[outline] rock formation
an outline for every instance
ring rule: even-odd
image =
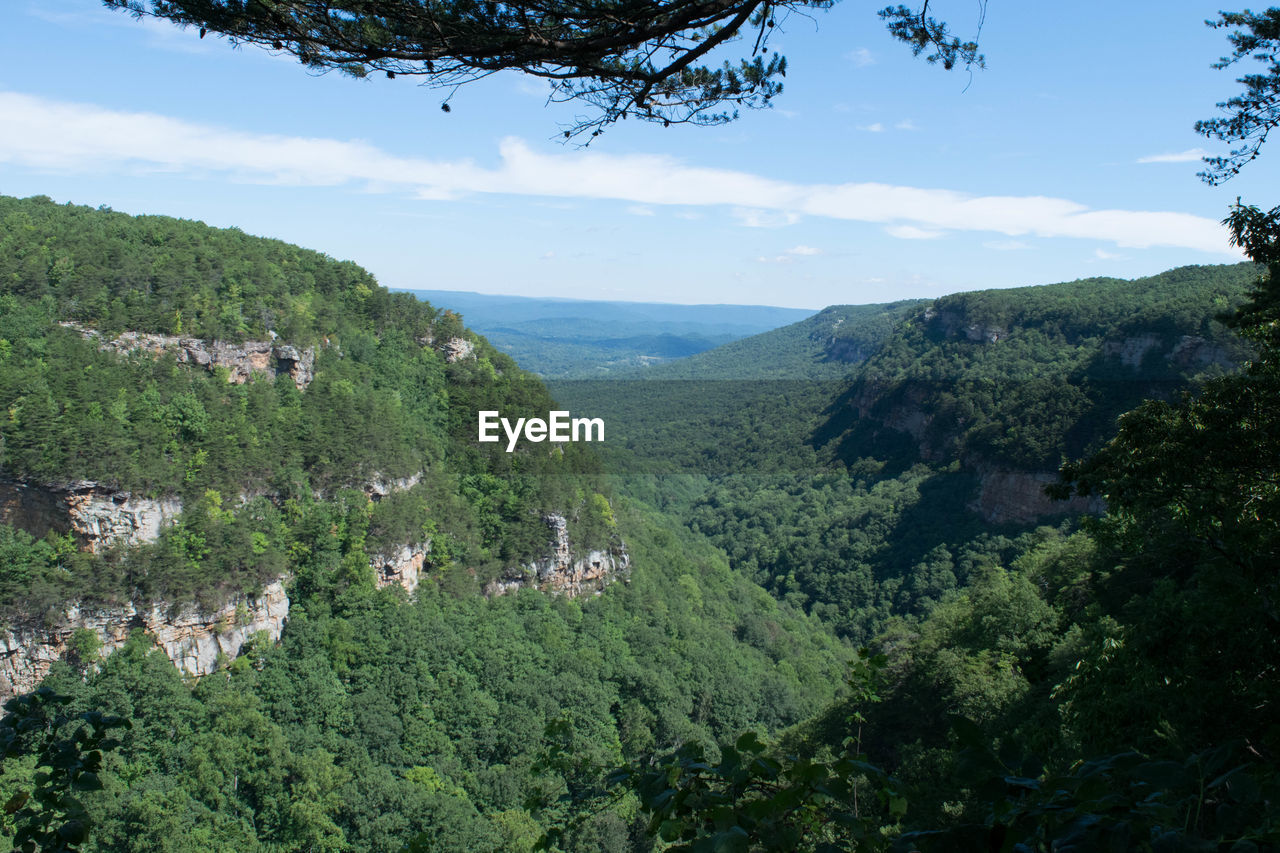
[[[134,630],[144,630],[180,670],[195,677],[214,673],[220,661],[234,659],[248,640],[261,632],[272,642],[279,639],[288,615],[289,605],[282,578],[267,585],[258,596],[239,596],[214,612],[204,613],[192,606],[171,615],[168,604],[160,602],[143,611],[129,605],[94,608],[71,605],[52,627],[33,623],[15,625],[0,633],[0,701],[36,688],[55,661],[68,657],[77,631],[89,631],[96,637],[100,659],[123,645]]]
[[[1055,473],[1000,470],[988,470],[980,473],[978,493],[969,507],[987,521],[994,524],[1014,523],[1027,524],[1052,515],[1089,513],[1100,514],[1105,510],[1105,503],[1100,496],[1081,497],[1076,496],[1064,501],[1053,500],[1044,493],[1044,487],[1059,480]]]
[[[52,531],[59,534],[74,533],[84,549],[95,552],[115,544],[133,545],[155,541],[163,527],[173,522],[182,511],[182,503],[176,498],[151,499],[108,488],[89,480],[58,484],[36,484],[13,480],[0,480],[0,521],[22,529],[40,538]]]
[[[125,332],[113,339],[104,339],[98,331],[69,322],[62,322],[62,326],[76,330],[87,339],[99,341],[99,349],[125,355],[141,352],[157,357],[172,353],[178,362],[194,364],[210,370],[220,367],[228,369],[228,380],[234,384],[244,384],[253,374],[261,374],[273,379],[278,374],[290,375],[299,391],[305,389],[314,377],[315,347],[300,350],[292,345],[261,341],[249,341],[239,344],[216,340],[206,341],[196,338],[160,335],[136,332]]]
[[[474,343],[462,337],[453,337],[444,342],[439,348],[448,364],[474,355]]]
[[[611,580],[625,575],[630,566],[629,556],[622,542],[605,550],[593,550],[575,560],[568,535],[567,520],[560,514],[548,514],[543,518],[552,533],[548,554],[533,562],[509,569],[504,575],[488,584],[485,590],[487,595],[496,596],[528,586],[552,593],[575,597],[587,592],[598,594]]]
[[[404,545],[386,552],[375,553],[369,561],[374,573],[375,583],[378,589],[395,584],[401,586],[410,594],[414,593],[418,587],[424,569],[426,558],[430,551],[430,541],[418,544]]]

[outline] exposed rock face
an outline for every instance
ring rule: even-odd
[[[363,489],[368,497],[375,502],[394,493],[409,490],[421,482],[424,472],[419,472],[406,477],[397,479],[386,477],[379,473],[375,473],[370,481],[365,485]]]
[[[484,591],[489,595],[501,595],[518,589],[523,586],[532,586],[541,590],[575,597],[587,592],[598,594],[614,578],[624,575],[630,567],[629,556],[623,543],[604,551],[592,550],[583,557],[574,560],[568,535],[566,518],[557,514],[549,514],[543,518],[553,534],[548,555],[534,562],[508,570],[504,576],[490,583]]]
[[[405,545],[387,552],[374,554],[369,561],[375,575],[375,583],[378,589],[395,584],[402,587],[410,594],[414,593],[419,585],[426,558],[430,551],[430,541],[417,544]]]
[[[946,336],[952,338],[963,337],[972,342],[995,343],[1008,336],[1008,329],[1004,327],[970,322],[963,312],[954,310],[941,310],[931,307],[924,310],[923,319]]]
[[[218,367],[228,368],[229,382],[242,385],[255,373],[272,378],[281,373],[289,375],[300,390],[305,389],[314,377],[315,347],[300,350],[291,345],[260,341],[249,341],[239,344],[216,340],[209,342],[196,338],[127,332],[114,339],[104,340],[98,331],[64,321],[63,326],[79,331],[86,339],[99,340],[99,350],[112,351],[124,355],[140,352],[157,357],[170,352],[181,363],[190,363],[212,370]]]
[[[1222,346],[1211,342],[1200,335],[1182,335],[1171,347],[1165,339],[1152,333],[1103,342],[1103,356],[1118,359],[1122,364],[1136,370],[1140,368],[1150,352],[1160,353],[1163,361],[1183,370],[1203,369],[1215,364],[1227,370],[1238,368],[1238,358]]]
[[[447,339],[440,347],[447,363],[453,363],[465,358],[472,356],[474,352],[474,344],[470,341],[464,338],[458,337]]]
[[[1160,344],[1160,338],[1152,333],[1136,336],[1132,336],[1119,341],[1106,341],[1103,345],[1103,354],[1108,357],[1118,357],[1121,363],[1132,368],[1139,368],[1148,352]]]
[[[17,625],[0,634],[0,701],[36,689],[54,662],[68,656],[76,629],[90,630],[100,643],[99,654],[103,658],[124,644],[134,629],[144,629],[180,670],[195,677],[215,672],[220,659],[234,659],[248,639],[262,631],[273,642],[279,639],[288,615],[289,603],[281,578],[267,585],[259,596],[239,597],[213,613],[202,613],[193,606],[170,616],[167,605],[161,602],[142,612],[130,605],[92,609],[72,605],[55,626]]]
[[[175,498],[151,499],[113,490],[91,481],[80,481],[63,484],[41,485],[0,479],[0,520],[40,537],[52,532],[61,534],[74,533],[85,549],[96,552],[115,544],[132,545],[156,541],[163,527],[173,522],[182,511],[181,502]]]
[[[1045,486],[1058,480],[1057,474],[1042,472],[1035,473],[1003,470],[990,470],[980,474],[980,484],[978,494],[970,507],[990,523],[1031,523],[1048,516],[1070,513],[1076,514],[1083,513],[1101,514],[1105,509],[1105,502],[1099,496],[1083,497],[1076,496],[1066,501],[1054,501],[1044,493]]]
[[[1227,370],[1238,367],[1238,363],[1226,349],[1221,346],[1212,344],[1206,339],[1197,335],[1184,335],[1165,358],[1182,368],[1196,367],[1201,368],[1217,365]]]
[[[854,364],[859,364],[867,360],[874,353],[874,348],[866,347],[853,340],[832,337],[826,348],[825,355],[825,361]]]

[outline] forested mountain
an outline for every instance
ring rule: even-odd
[[[33,850],[193,850],[1264,850],[1280,844],[1274,566],[1280,561],[1275,282],[1275,244],[1235,225],[1257,265],[1185,268],[1134,282],[1095,280],[876,306],[836,306],[792,326],[617,381],[544,385],[447,311],[384,289],[357,266],[281,243],[183,221],[0,197],[0,512],[0,675],[24,692],[0,723],[0,833]],[[534,417],[559,404],[606,420],[604,445],[479,444],[476,411]]]
[[[6,678],[44,670],[65,704],[34,694],[23,700],[24,728],[0,728],[0,799],[14,804],[0,822],[0,832],[74,833],[91,821],[90,850],[257,850],[529,849],[548,828],[572,825],[563,849],[617,851],[644,837],[630,798],[605,808],[574,806],[574,799],[599,787],[601,770],[655,749],[731,736],[746,726],[775,730],[805,719],[835,697],[849,650],[820,626],[729,570],[721,553],[607,491],[588,445],[525,445],[514,453],[475,441],[477,409],[542,418],[553,403],[540,383],[447,313],[406,294],[390,294],[357,266],[285,244],[190,222],[54,204],[48,200],[0,198],[0,387],[5,517],[29,527],[0,526],[0,586]],[[24,796],[50,788],[37,775],[39,736],[73,732],[86,711],[119,716],[131,725],[100,767],[75,765],[83,808]],[[623,555],[607,564],[628,566],[598,598],[545,594],[542,571],[574,571],[593,548]],[[287,617],[279,643],[254,632],[260,591],[273,583],[287,591]],[[385,583],[377,570],[400,549],[416,572]],[[89,507],[88,525],[59,525],[34,510],[72,517]],[[564,519],[568,538],[556,543],[548,519]],[[195,682],[185,672],[217,671]]]
[[[1181,269],[1135,282],[1104,280],[958,295],[906,308],[876,350],[861,353],[842,380],[749,382],[728,364],[789,364],[769,351],[774,342],[805,340],[804,324],[736,343],[732,360],[710,353],[687,365],[684,382],[557,383],[552,391],[572,406],[605,399],[619,411],[623,446],[608,451],[621,488],[661,504],[728,552],[732,567],[870,648],[853,668],[850,695],[773,747],[755,737],[677,752],[653,771],[633,765],[624,778],[667,838],[730,841],[734,831],[752,839],[751,849],[882,849],[895,834],[897,850],[1082,849],[1203,850],[1273,849],[1279,841],[1274,710],[1276,515],[1274,420],[1276,416],[1274,264]],[[1054,490],[1074,502],[1053,505],[1042,493],[1060,462],[1093,454]],[[1259,238],[1252,256],[1272,262],[1274,245]],[[1266,282],[1236,313],[1260,273]]]
[[[1244,264],[1224,267],[1189,267],[1132,282],[1109,279],[960,294],[928,302],[830,308],[805,321],[647,372],[636,381],[551,383],[553,394],[572,409],[609,410],[616,439],[604,452],[623,490],[663,507],[728,552],[734,566],[780,597],[821,615],[841,633],[866,642],[894,615],[920,613],[965,584],[976,566],[993,560],[1006,565],[1023,550],[1036,524],[1078,514],[1088,503],[1056,504],[1042,494],[1061,463],[1098,447],[1112,436],[1116,417],[1149,397],[1167,398],[1203,379],[1235,368],[1250,350],[1215,317],[1242,301],[1259,268]]]
[[[585,378],[609,376],[632,369],[645,368],[705,351],[722,344],[800,320],[814,312],[803,309],[737,305],[698,305],[499,296],[453,291],[411,290],[420,298],[463,314],[471,328],[484,334],[496,346],[516,359],[523,368],[546,378]]]

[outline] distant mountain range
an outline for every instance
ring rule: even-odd
[[[495,346],[513,356],[522,367],[547,378],[603,378],[700,353],[731,342],[797,322],[814,314],[814,310],[750,305],[699,305],[500,296],[458,291],[414,290],[407,291],[432,304],[462,314],[468,326],[486,336]]]

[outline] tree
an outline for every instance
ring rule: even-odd
[[[441,108],[450,111],[449,99],[459,86],[509,68],[551,81],[551,102],[577,101],[594,111],[563,131],[566,138],[599,135],[607,124],[630,117],[661,123],[721,124],[736,119],[739,107],[765,108],[781,90],[787,60],[766,46],[780,19],[833,5],[835,0],[523,0],[512,2],[480,0],[295,0],[102,0],[110,8],[167,19],[180,25],[227,36],[233,44],[252,44],[294,56],[313,70],[338,70],[361,78],[373,73],[418,76],[430,87],[450,90]],[[927,0],[916,10],[900,4],[879,11],[891,34],[950,70],[957,63],[982,66],[976,43],[955,38],[944,24],[929,16]],[[721,46],[743,36],[753,43],[746,57],[714,67],[707,63]]]
[[[1247,11],[1236,13],[1221,12],[1219,21],[1207,22],[1213,28],[1243,27],[1227,36],[1234,49],[1230,56],[1222,58],[1214,67],[1224,69],[1248,57],[1267,65],[1266,73],[1245,75],[1237,80],[1246,87],[1242,94],[1216,105],[1228,115],[1196,122],[1196,131],[1208,137],[1243,144],[1224,157],[1205,157],[1207,169],[1199,175],[1211,185],[1217,185],[1237,174],[1244,165],[1257,157],[1270,132],[1280,125],[1280,8],[1273,7],[1259,14]]]

